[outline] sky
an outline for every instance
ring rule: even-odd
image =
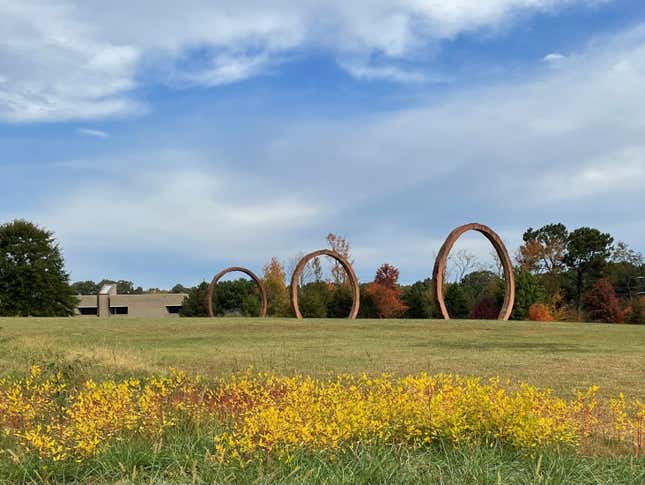
[[[194,285],[230,265],[243,265],[259,273],[273,255],[286,262],[300,254],[324,247],[329,231],[345,236],[352,245],[355,268],[362,281],[372,280],[376,267],[385,262],[398,266],[404,284],[430,276],[438,248],[452,228],[468,222],[485,223],[498,232],[513,253],[525,229],[559,221],[571,228],[593,225],[645,253],[645,3],[641,0],[462,0],[190,1],[0,0],[0,222],[24,217],[55,233],[72,280],[127,279],[145,287],[169,288],[176,283]],[[482,236],[465,236],[462,246],[485,259],[491,248]]]

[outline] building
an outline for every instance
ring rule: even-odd
[[[179,316],[183,301],[187,295],[178,293],[159,293],[118,295],[116,284],[108,284],[103,286],[97,295],[80,295],[76,315],[87,317],[112,317],[116,316],[143,317],[175,317]]]

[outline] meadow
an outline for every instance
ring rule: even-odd
[[[25,407],[5,428],[24,426],[22,415],[32,414],[35,423],[44,414],[93,418],[92,440],[83,441],[55,420],[35,428],[40,434],[3,433],[0,444],[0,483],[82,481],[111,482],[370,483],[645,483],[645,458],[632,442],[619,439],[624,427],[616,411],[622,392],[627,403],[645,400],[645,327],[625,325],[479,321],[379,320],[205,319],[0,319],[0,402],[4,385],[6,403],[20,391]],[[326,408],[336,406],[348,415],[334,424],[346,425],[351,402],[367,413],[365,429],[378,429],[382,439],[373,439],[361,427],[340,432],[330,446],[330,430],[278,436],[276,443],[309,445],[269,454],[261,441],[243,440],[240,429],[225,426],[252,407],[265,430],[280,422],[273,435],[294,425],[266,412],[277,409],[327,419]],[[436,409],[464,417],[460,425],[427,423],[414,430],[414,418],[401,428],[397,416],[421,416],[414,392],[431,387],[438,390]],[[508,410],[498,414],[518,419],[501,424],[494,412],[502,395]],[[245,409],[217,407],[242,392]],[[611,430],[596,438],[594,432],[612,412]],[[127,409],[130,417],[115,429],[116,409]],[[365,381],[337,384],[339,374]],[[589,406],[585,394],[592,385],[596,404]],[[182,418],[190,407],[201,421]],[[436,374],[475,376],[449,380]],[[581,431],[576,413],[584,416],[585,430]],[[217,458],[239,453],[244,456],[234,460]],[[174,382],[175,369],[188,376]],[[639,417],[632,413],[632,432]],[[255,388],[279,390],[253,393]],[[69,442],[69,452],[57,446]],[[30,399],[44,407],[31,407]],[[149,416],[164,417],[151,423]],[[535,414],[536,406],[548,411]],[[32,444],[29,452],[21,440]]]

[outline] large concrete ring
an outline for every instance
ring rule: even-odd
[[[303,319],[298,303],[298,285],[300,277],[307,263],[313,258],[324,255],[331,257],[340,263],[346,272],[349,278],[353,293],[353,303],[348,319],[356,319],[359,310],[360,302],[360,292],[358,280],[349,261],[338,253],[332,250],[322,249],[308,254],[302,258],[296,267],[291,279],[290,294],[292,308],[297,319]]]
[[[503,265],[505,282],[505,289],[504,302],[498,317],[499,320],[508,320],[513,309],[515,294],[515,288],[514,273],[511,260],[506,248],[501,239],[492,229],[487,226],[476,223],[469,223],[456,228],[448,236],[446,240],[440,249],[434,266],[433,275],[434,298],[440,309],[443,316],[446,320],[450,319],[444,300],[443,293],[444,274],[449,253],[457,239],[464,233],[471,230],[477,231],[484,235],[491,243],[495,249]]]
[[[267,312],[267,300],[266,291],[263,282],[251,271],[242,267],[229,267],[215,275],[208,287],[207,294],[207,303],[209,316],[213,318],[215,317],[212,300],[214,287],[221,278],[226,274],[232,272],[241,272],[246,274],[253,279],[253,280],[257,285],[260,291],[261,301],[261,310],[260,317],[265,317]]]

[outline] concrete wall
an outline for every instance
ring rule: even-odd
[[[110,297],[110,307],[128,307],[128,312],[127,316],[134,317],[176,317],[180,314],[174,313],[169,313],[167,307],[170,306],[181,306],[184,298],[186,294],[168,294],[156,293],[154,294],[132,295],[116,295]],[[120,317],[125,315],[109,315]]]
[[[178,317],[179,313],[171,313],[167,307],[180,307],[187,294],[177,294],[159,293],[135,295],[121,295],[113,293],[100,293],[97,295],[82,295],[78,297],[80,301],[75,315],[86,317],[117,317],[121,318],[126,317]],[[119,314],[117,308],[127,308],[127,314]],[[95,313],[86,315],[81,314],[81,310]]]

